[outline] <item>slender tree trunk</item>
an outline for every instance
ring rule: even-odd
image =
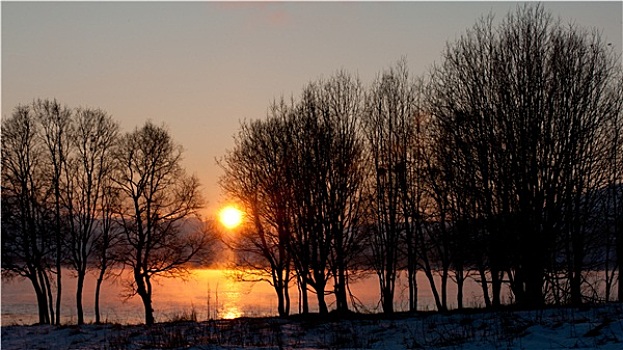
[[[284,290],[282,286],[275,286],[276,294],[277,292],[278,306],[278,313],[279,317],[283,317],[287,316],[287,315],[285,311],[285,299]]]
[[[406,231],[407,259],[407,270],[409,301],[409,311],[413,312],[417,310],[417,282],[416,277],[417,273],[416,256],[416,250],[414,244],[414,231],[408,221],[408,217],[404,219],[407,224]]]
[[[61,252],[59,247],[57,250],[57,257],[56,262],[57,274],[56,283],[57,281],[56,305],[55,324],[60,325],[61,300],[62,294],[62,282],[61,259]],[[58,240],[56,244],[60,244],[60,240]]]
[[[283,270],[276,267],[272,267],[273,282],[274,288],[277,295],[278,303],[278,314],[281,318],[287,315],[285,310],[286,308],[285,294],[285,290],[287,287],[283,277]]]
[[[525,282],[522,269],[516,268],[511,276],[511,271],[508,271],[509,279],[511,279],[511,287],[515,300],[515,304],[522,305],[525,301],[525,286],[524,288]]]
[[[623,302],[623,233],[619,231],[619,235],[617,238],[617,256],[618,278],[618,286],[617,297],[619,302]]]
[[[57,284],[56,303],[56,313],[55,324],[60,325],[61,300],[62,294],[62,250],[62,244],[60,222],[60,192],[59,185],[57,182],[55,185],[56,206],[55,219],[55,227],[56,249],[56,264],[57,276],[56,280]]]
[[[52,293],[50,282],[48,277],[46,273],[42,271],[39,271],[39,283],[44,289],[47,294],[48,305],[49,311],[49,319],[48,323],[53,324],[55,319],[54,307],[54,303]]]
[[[417,310],[417,282],[416,277],[417,271],[415,247],[414,228],[409,222],[409,218],[405,215],[406,230],[407,258],[407,277],[409,288],[409,311],[413,312]]]
[[[617,231],[616,222],[615,220],[611,220],[610,214],[608,212],[608,220],[606,220],[605,233],[605,243],[606,241],[605,252],[604,266],[605,276],[605,302],[611,302],[611,296],[616,267],[611,268],[611,259],[613,251],[611,233],[609,229],[609,225],[613,225],[615,237]],[[609,201],[612,200],[612,204],[616,214],[616,197],[610,197],[611,196],[616,196],[616,188],[614,185],[610,184],[613,190],[609,192]],[[608,208],[610,204],[608,201]]]
[[[382,296],[382,301],[383,312],[387,314],[392,314],[394,311],[394,290],[396,271],[396,256],[395,251],[396,247],[387,246],[385,257],[384,271],[380,272],[384,275],[382,282],[381,290]],[[388,230],[393,234],[396,230],[396,226],[392,219],[391,225],[392,229]]]
[[[604,262],[605,286],[605,302],[608,303],[610,302],[611,294],[612,281],[610,277],[610,268],[609,264],[610,256],[610,239],[609,234],[606,233],[606,246],[605,248],[606,250]]]
[[[84,316],[82,299],[84,283],[85,275],[85,271],[78,271],[77,285],[76,294],[77,319],[78,326],[79,325],[83,325],[84,323]]]
[[[299,276],[297,278],[299,282],[300,293],[300,297],[299,300],[300,306],[299,311],[303,314],[309,314],[309,305],[307,289],[307,283],[303,277]]]
[[[291,304],[289,289],[290,277],[290,270],[289,265],[289,261],[287,264],[285,278],[284,294],[285,298],[285,314],[286,316],[290,314]]]
[[[381,297],[383,313],[388,314],[392,314],[394,311],[393,302],[394,304],[394,295],[395,273],[391,270],[393,270],[390,254],[388,252],[385,263],[385,268],[378,272]]]
[[[31,282],[35,291],[36,296],[37,300],[38,312],[39,320],[39,324],[49,324],[50,320],[47,308],[48,308],[48,302],[44,290],[42,290],[41,286],[38,281],[36,274],[32,275],[29,275],[29,279]]]
[[[427,266],[424,271],[427,278],[428,279],[435,302],[438,311],[443,311],[443,308],[439,294],[435,284],[434,277],[429,267]]]
[[[442,296],[441,300],[442,306],[442,311],[446,311],[447,309],[447,287],[448,277],[449,273],[448,272],[449,270],[447,266],[442,267],[441,284],[441,290]]]
[[[341,312],[348,312],[348,303],[346,283],[346,275],[343,267],[339,267],[338,270],[337,280],[336,287],[336,300],[337,310]]]
[[[483,296],[486,308],[490,308],[492,304],[491,299],[489,295],[488,281],[487,280],[485,267],[481,264],[479,267],[479,271],[481,282],[480,280],[482,290],[483,292]],[[490,273],[493,275],[493,272]]]
[[[459,310],[463,310],[463,291],[465,276],[464,277],[464,272],[462,269],[456,271],[457,291],[457,306]]]
[[[491,273],[492,296],[491,304],[494,309],[498,309],[501,305],[501,280],[503,275],[496,269],[492,268]]]
[[[98,276],[96,283],[94,307],[95,309],[95,321],[96,325],[101,323],[100,312],[100,293],[101,287],[104,277],[105,272],[105,268],[102,268]]]
[[[409,285],[409,311],[413,312],[417,310],[417,282],[416,278],[417,270],[415,266],[415,261],[410,247],[409,249],[407,261],[407,278]]]
[[[413,312],[417,311],[418,299],[417,270],[414,263],[413,266],[409,268],[408,272],[409,286],[409,311]]]

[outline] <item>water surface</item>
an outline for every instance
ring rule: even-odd
[[[272,316],[277,314],[277,301],[274,289],[266,282],[240,282],[236,280],[232,271],[224,269],[196,269],[186,279],[172,278],[156,278],[153,283],[153,304],[156,321],[167,321],[186,316],[193,312],[198,320],[225,318],[234,318],[244,316]],[[128,297],[127,281],[123,277],[115,280],[105,280],[102,286],[100,300],[100,313],[102,321],[129,324],[141,323],[144,321],[143,307],[139,296]],[[38,321],[36,299],[32,286],[28,280],[16,279],[9,281],[3,281],[1,287],[1,320],[3,325],[16,324],[31,324]],[[368,274],[356,280],[351,286],[351,291],[358,302],[358,312],[380,312],[378,278],[373,274]],[[75,323],[77,319],[75,312],[75,301],[76,279],[68,270],[63,273],[62,323]],[[429,283],[423,273],[418,273],[418,310],[434,310],[435,306]],[[83,301],[86,322],[94,322],[94,295],[96,279],[94,275],[88,274],[85,283]],[[472,279],[467,279],[464,289],[464,305],[468,307],[483,306],[481,287]],[[395,309],[399,311],[408,309],[408,289],[405,274],[400,274],[396,286]],[[456,285],[449,281],[448,290],[448,304],[451,309],[456,306]],[[295,285],[290,288],[291,300],[291,313],[298,313],[298,291]],[[311,312],[317,311],[316,295],[310,292],[309,296]],[[331,310],[334,300],[333,295],[328,295],[326,299]],[[439,278],[437,284],[439,289]]]

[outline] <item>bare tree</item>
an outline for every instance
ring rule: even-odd
[[[101,201],[97,215],[94,244],[94,267],[99,271],[96,282],[94,306],[95,322],[101,323],[100,306],[100,297],[101,287],[104,279],[108,277],[118,277],[120,273],[116,274],[112,272],[112,267],[121,264],[123,260],[119,249],[123,242],[122,226],[119,221],[115,217],[115,213],[120,212],[120,193],[119,188],[115,187],[111,177],[104,178],[102,186]]]
[[[447,311],[447,285],[449,277],[449,271],[451,264],[452,243],[451,230],[449,226],[451,219],[451,212],[452,194],[454,179],[454,173],[449,171],[448,161],[452,162],[445,151],[455,148],[450,141],[440,145],[435,145],[435,151],[428,153],[429,157],[426,161],[426,196],[431,201],[425,209],[427,213],[425,227],[418,230],[416,236],[418,247],[418,261],[428,281],[438,311]],[[438,288],[434,278],[435,273],[441,276],[441,284]]]
[[[229,196],[241,203],[245,210],[249,224],[243,228],[229,244],[238,254],[236,265],[246,270],[244,278],[248,278],[250,274],[258,273],[260,280],[266,279],[274,288],[278,298],[278,314],[283,317],[290,313],[289,287],[291,276],[290,238],[292,234],[292,202],[293,184],[288,173],[293,159],[290,136],[292,123],[290,119],[293,107],[286,104],[283,99],[278,103],[273,103],[267,119],[243,123],[235,144],[235,148],[226,155],[221,164],[225,172],[220,181],[221,186]]]
[[[365,127],[364,132],[368,142],[367,149],[374,173],[371,183],[371,202],[373,226],[373,245],[374,267],[379,278],[382,306],[385,313],[393,313],[395,281],[397,274],[401,268],[400,261],[406,257],[409,286],[409,308],[414,311],[417,307],[416,260],[416,230],[421,227],[422,212],[421,207],[423,188],[419,177],[421,168],[422,154],[421,142],[422,122],[418,97],[420,90],[417,82],[409,76],[405,59],[394,67],[384,72],[374,83],[367,97],[365,114],[363,118]],[[404,239],[406,250],[403,255],[400,248]]]
[[[363,180],[363,145],[359,135],[358,112],[361,107],[362,97],[359,81],[344,72],[339,72],[328,80],[311,83],[305,88],[295,111],[293,148],[297,157],[293,159],[291,173],[295,188],[294,199],[294,234],[291,241],[292,251],[298,275],[305,285],[301,288],[305,294],[307,285],[312,287],[318,298],[319,311],[322,315],[328,313],[325,297],[327,281],[334,275],[335,289],[338,311],[347,311],[347,275],[352,257],[359,248],[356,237],[360,232],[357,224],[362,211],[358,201]]]
[[[62,105],[55,100],[38,100],[33,103],[33,110],[41,125],[42,138],[47,151],[46,160],[49,164],[50,171],[49,175],[50,187],[53,195],[51,197],[54,216],[54,222],[53,226],[56,250],[55,259],[56,289],[57,287],[56,302],[55,324],[60,324],[62,285],[62,267],[64,255],[65,231],[64,212],[68,195],[67,187],[71,185],[67,168],[68,157],[71,152],[70,135],[72,126],[71,119],[72,114],[70,109]]]
[[[617,62],[599,36],[572,26],[564,27],[540,7],[527,5],[510,14],[496,29],[491,17],[482,20],[455,44],[448,46],[442,65],[434,68],[430,93],[431,110],[437,126],[446,131],[450,138],[440,142],[451,142],[456,146],[459,162],[454,162],[455,173],[469,181],[463,182],[466,195],[473,196],[474,209],[468,216],[485,219],[490,244],[488,252],[494,291],[494,301],[499,298],[500,271],[506,270],[517,302],[525,306],[535,307],[544,304],[544,291],[548,271],[566,271],[573,286],[572,301],[579,302],[579,286],[586,256],[586,229],[594,190],[604,186],[603,166],[599,166],[607,155],[603,146],[604,128],[612,117],[621,111],[611,107],[617,105],[617,95],[606,93],[614,87]],[[558,265],[561,241],[569,243],[566,267]]]
[[[332,76],[324,85],[324,98],[326,102],[329,116],[330,134],[332,138],[330,151],[331,165],[327,186],[327,195],[325,208],[327,217],[325,223],[333,241],[329,262],[334,281],[334,291],[336,298],[336,309],[339,313],[348,311],[348,289],[349,279],[356,275],[358,268],[358,256],[365,247],[365,238],[361,227],[365,204],[363,196],[365,178],[367,173],[364,149],[364,141],[361,135],[360,117],[364,104],[363,88],[358,78],[342,71]]]
[[[53,316],[47,308],[51,300],[50,284],[48,278],[48,259],[53,253],[54,241],[45,228],[51,223],[51,213],[47,210],[46,203],[47,184],[43,177],[45,150],[39,138],[39,126],[30,106],[19,106],[15,110],[11,117],[2,121],[2,274],[5,279],[10,272],[26,278],[32,283],[37,298],[39,323],[44,324],[53,322]]]
[[[102,109],[85,109],[77,109],[74,115],[74,128],[71,136],[74,152],[69,158],[67,176],[72,187],[67,187],[67,214],[69,218],[70,234],[68,238],[71,265],[77,274],[76,304],[77,308],[77,321],[79,325],[84,323],[84,315],[82,303],[82,294],[86,272],[95,249],[100,226],[106,218],[100,217],[106,189],[105,184],[107,179],[112,175],[113,169],[112,149],[117,140],[118,126]],[[101,242],[108,245],[110,242]]]
[[[607,173],[607,188],[601,199],[602,211],[597,214],[601,218],[605,218],[602,228],[605,235],[604,240],[606,255],[603,260],[606,277],[606,293],[605,300],[610,302],[610,291],[618,269],[618,300],[623,302],[623,278],[620,277],[623,270],[623,147],[623,84],[614,83],[612,88],[609,92],[612,96],[613,104],[608,107],[616,113],[604,125],[606,149],[608,156],[606,163]],[[620,65],[611,78],[614,82],[623,80],[623,70]],[[611,257],[609,253],[613,242],[617,258],[614,268],[611,270]]]
[[[148,122],[142,127],[121,137],[115,156],[119,163],[119,170],[114,178],[122,197],[122,209],[119,214],[123,224],[125,252],[123,252],[124,264],[132,270],[134,291],[141,297],[145,310],[145,323],[151,326],[154,322],[152,278],[156,276],[179,276],[188,273],[188,264],[206,248],[209,239],[208,233],[198,220],[194,221],[201,206],[198,180],[194,177],[186,175],[181,165],[182,149],[172,139],[167,130]]]

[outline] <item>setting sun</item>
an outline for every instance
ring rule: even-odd
[[[226,228],[231,229],[239,226],[242,221],[242,212],[234,206],[227,206],[221,210],[219,215],[220,221]]]

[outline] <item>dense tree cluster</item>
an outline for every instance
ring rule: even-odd
[[[130,267],[133,273],[132,291],[141,297],[145,306],[146,324],[154,323],[151,305],[151,277],[155,275],[176,275],[185,271],[187,263],[206,248],[208,237],[202,224],[191,220],[201,205],[197,179],[186,176],[180,164],[181,148],[174,143],[166,129],[148,123],[127,134],[120,134],[118,125],[104,110],[89,108],[71,109],[54,100],[36,100],[31,105],[18,105],[12,116],[2,121],[2,266],[3,278],[13,274],[27,278],[32,283],[37,299],[40,323],[60,324],[62,285],[62,269],[71,268],[77,276],[76,308],[78,325],[85,322],[82,302],[84,281],[88,269],[98,270],[95,300],[96,323],[100,321],[99,297],[102,281],[115,265]]]
[[[308,312],[308,290],[317,295],[320,314],[328,312],[324,297],[335,292],[337,311],[348,311],[348,283],[359,271],[373,271],[378,275],[381,304],[385,313],[393,313],[396,276],[406,270],[409,286],[409,310],[417,309],[417,273],[425,273],[439,311],[448,308],[447,287],[450,280],[458,284],[458,308],[463,307],[463,284],[471,275],[480,282],[486,307],[500,306],[502,286],[507,285],[516,304],[526,307],[608,300],[623,262],[623,174],[622,170],[623,94],[620,60],[597,33],[559,23],[539,5],[520,7],[496,26],[491,16],[483,18],[447,49],[426,78],[410,78],[405,61],[381,73],[368,89],[345,71],[307,85],[297,100],[273,102],[266,119],[244,122],[233,149],[222,159],[222,188],[246,210],[248,223],[231,245],[241,252],[238,263],[245,268],[268,273],[279,298],[279,315],[289,314],[289,286],[296,281],[301,298],[301,312]],[[618,299],[623,301],[623,279],[618,279]],[[327,282],[333,281],[334,290],[327,290]],[[599,270],[600,280],[590,279]]]
[[[301,102],[290,105],[283,100],[273,103],[267,121],[257,121],[244,125],[236,141],[236,149],[224,159],[222,164],[226,173],[221,182],[224,189],[238,199],[248,215],[254,230],[241,233],[243,238],[233,243],[236,249],[250,254],[242,255],[240,263],[248,267],[270,264],[268,271],[279,298],[279,314],[287,314],[289,309],[288,287],[291,269],[295,271],[301,288],[302,310],[308,311],[307,292],[309,287],[316,292],[320,313],[328,313],[325,297],[327,283],[333,277],[338,309],[347,310],[347,274],[352,271],[351,263],[362,249],[361,230],[362,195],[365,167],[363,142],[358,135],[359,122],[358,117],[363,99],[361,84],[346,73],[339,73],[328,80],[311,83],[305,88]]]

